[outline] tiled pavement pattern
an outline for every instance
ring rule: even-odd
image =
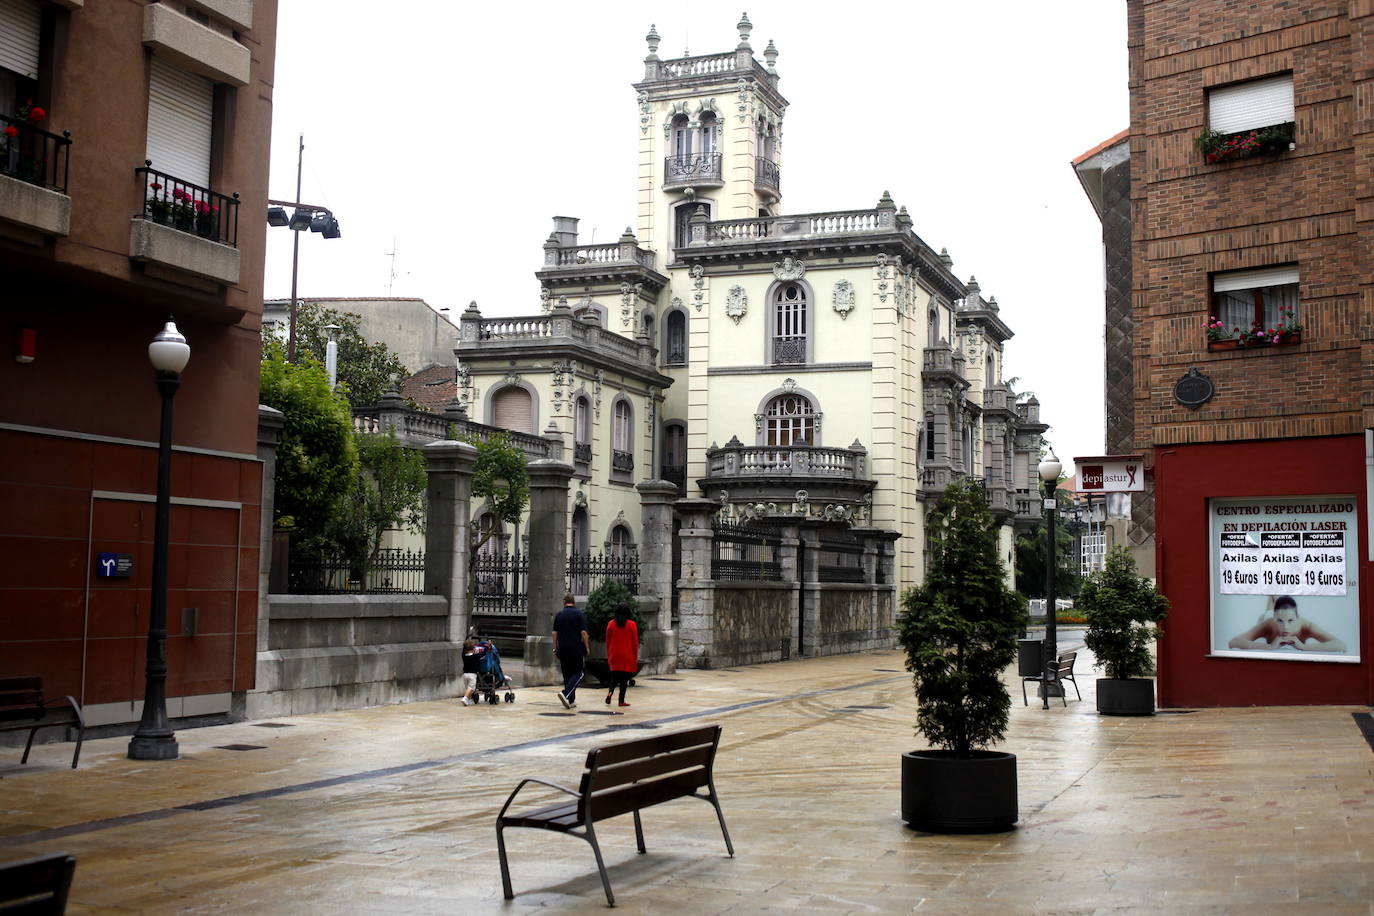
[[[1094,712],[1091,672],[1081,678],[1085,700],[1049,710],[1021,706],[1016,680],[1007,749],[1018,754],[1021,822],[1010,834],[948,837],[913,833],[899,819],[899,755],[916,746],[912,695],[897,652],[642,678],[624,715],[609,715],[596,688],[580,690],[578,711],[563,711],[550,688],[520,690],[515,705],[464,707],[452,700],[273,720],[292,727],[266,728],[249,723],[182,731],[180,761],[152,764],[125,760],[125,737],[88,742],[79,771],[69,771],[70,745],[41,745],[26,768],[13,748],[0,749],[0,862],[61,848],[79,858],[69,913],[445,913],[601,912],[606,908],[589,846],[575,839],[525,830],[508,832],[516,900],[503,902],[494,844],[493,817],[515,782],[530,774],[574,785],[586,749],[597,743],[710,721],[725,726],[716,779],[738,856],[728,859],[709,805],[683,800],[644,814],[648,856],[636,855],[630,817],[603,823],[599,831],[620,910],[627,913],[1374,913],[1374,754],[1347,707],[1205,710],[1137,719],[1099,717]]]

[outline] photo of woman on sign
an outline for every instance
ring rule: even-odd
[[[1232,638],[1229,643],[1230,649],[1252,649],[1273,650],[1287,647],[1298,650],[1343,654],[1346,650],[1345,642],[1299,615],[1295,599],[1289,596],[1279,596],[1270,600],[1272,605],[1260,618],[1257,624]]]

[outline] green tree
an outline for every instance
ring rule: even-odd
[[[355,568],[364,569],[376,559],[385,530],[402,526],[422,532],[425,516],[426,463],[422,454],[401,444],[390,428],[385,434],[355,433],[354,439],[359,459],[358,468],[348,498],[340,501],[330,536]]]
[[[312,359],[293,365],[286,361],[283,345],[276,343],[269,347],[260,369],[260,402],[284,413],[284,425],[277,450],[274,525],[294,530],[297,543],[321,546],[328,540],[340,500],[349,490],[357,475],[358,459],[352,431],[352,417],[347,401],[331,389],[324,368]]]
[[[898,623],[898,637],[906,653],[906,668],[912,672],[918,708],[917,727],[932,744],[964,757],[1004,738],[1011,701],[1001,674],[1016,656],[1016,640],[1025,622],[1025,605],[1007,586],[998,546],[998,525],[990,513],[983,483],[971,480],[947,486],[926,527],[930,559],[923,585],[906,590]]]
[[[588,597],[584,610],[587,623],[589,636],[593,639],[604,639],[606,626],[614,617],[617,607],[623,603],[630,611],[629,616],[641,629],[644,623],[639,610],[638,602],[625,585],[618,581],[609,579],[604,581],[594,589]]]
[[[1041,598],[1046,597],[1046,526],[1042,519],[1018,534],[1015,540],[1015,581],[1017,591],[1028,597]],[[1080,587],[1080,559],[1077,554],[1074,534],[1069,521],[1062,512],[1071,505],[1071,499],[1063,492],[1055,491],[1059,515],[1056,521],[1055,553],[1056,559],[1056,590],[1060,598],[1077,595]]]
[[[1153,659],[1148,647],[1162,633],[1158,624],[1165,619],[1170,605],[1168,599],[1159,593],[1149,578],[1137,574],[1135,563],[1127,549],[1118,544],[1107,556],[1104,568],[1088,575],[1076,606],[1084,612],[1088,628],[1084,636],[1084,643],[1105,669],[1108,679],[1146,677],[1154,672]]]
[[[385,344],[378,342],[368,343],[359,330],[361,316],[355,313],[338,311],[303,300],[297,309],[297,326],[296,337],[298,361],[314,360],[324,365],[328,338],[325,327],[331,324],[339,325],[338,340],[337,380],[352,408],[375,406],[385,391],[400,384],[409,374],[398,358]],[[272,341],[264,336],[264,356]]]
[[[517,527],[529,497],[529,479],[525,454],[506,433],[495,433],[484,439],[473,437],[467,440],[477,448],[477,455],[473,466],[472,496],[484,500],[483,511],[502,523]],[[493,523],[484,534],[472,527],[470,539],[469,570],[474,569],[481,547],[497,532],[497,526]],[[472,609],[476,576],[468,575],[468,607]],[[482,513],[473,513],[474,520]]]

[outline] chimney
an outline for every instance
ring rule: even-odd
[[[560,246],[565,248],[576,247],[578,234],[577,227],[580,219],[571,217],[553,216],[554,226],[552,237]]]

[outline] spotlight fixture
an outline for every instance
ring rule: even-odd
[[[289,228],[295,231],[304,231],[310,228],[312,220],[312,211],[305,209],[296,209],[293,213],[289,222]]]
[[[287,226],[290,222],[285,209],[281,207],[269,207],[267,213],[267,220],[270,226],[277,227]]]
[[[329,214],[323,211],[318,211],[313,214],[310,224],[310,231],[318,233],[324,232],[327,227],[330,218]]]
[[[337,219],[331,216],[328,220],[328,224],[323,230],[322,234],[325,239],[336,239],[341,237],[341,233]]]

